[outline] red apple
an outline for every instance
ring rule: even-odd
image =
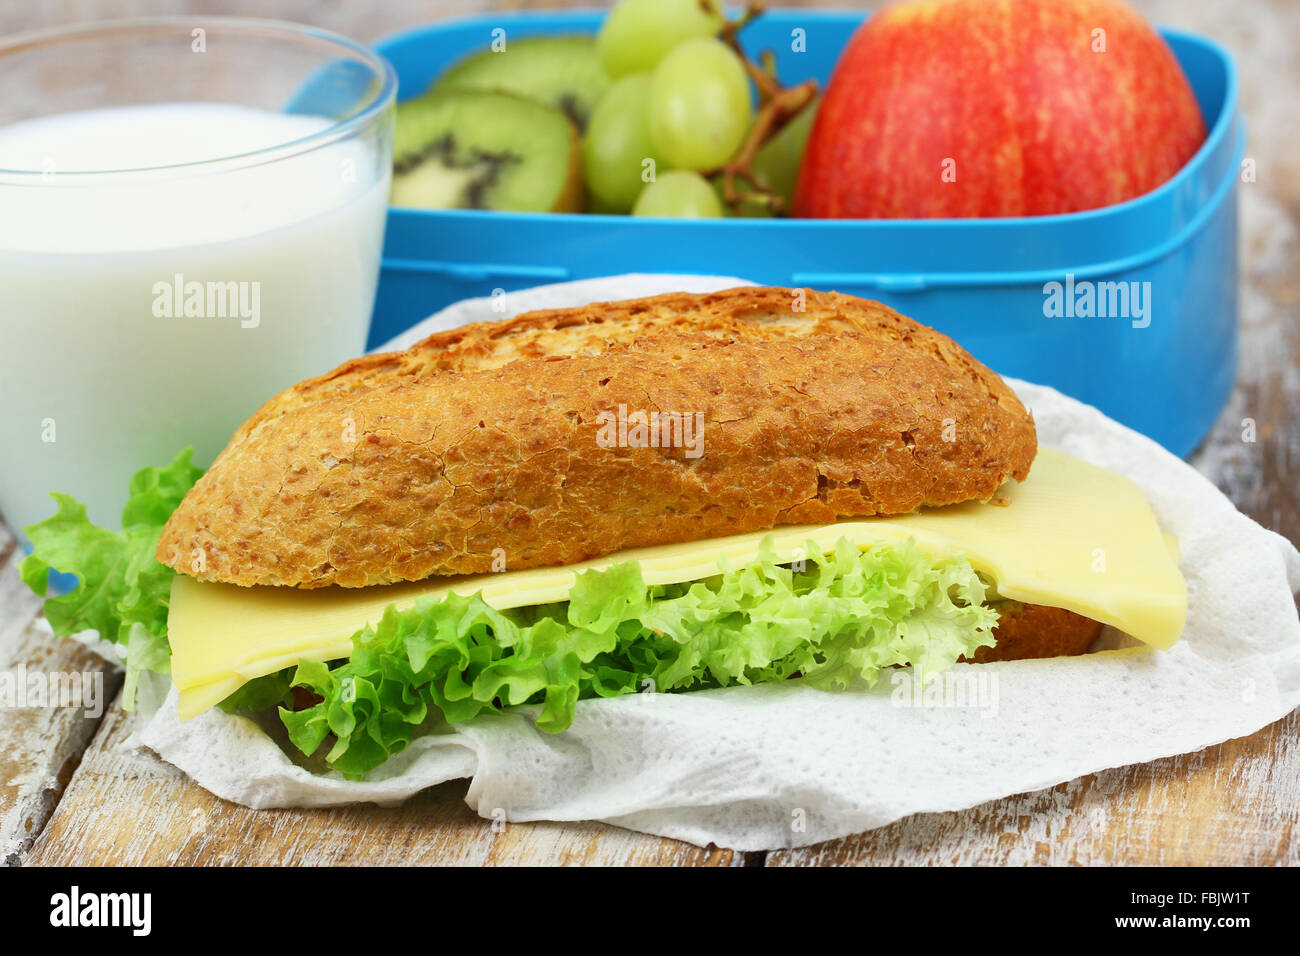
[[[1139,196],[1169,179],[1193,155],[1205,138],[1205,127],[1189,84],[1167,44],[1143,18],[1118,0],[911,0],[884,8],[859,27],[835,68],[805,151],[793,207],[796,216],[845,218],[980,217],[1053,214],[1096,208]]]

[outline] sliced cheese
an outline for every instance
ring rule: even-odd
[[[173,679],[180,693],[180,718],[188,719],[215,705],[248,681],[306,660],[325,661],[349,657],[354,632],[379,620],[389,603],[405,609],[424,596],[480,592],[488,605],[504,609],[565,600],[579,571],[631,560],[639,561],[647,584],[669,584],[705,578],[717,572],[721,563],[736,568],[754,560],[768,535],[778,556],[794,558],[811,546],[829,552],[843,536],[861,547],[911,538],[932,555],[961,554],[995,583],[1000,595],[1023,602],[1064,608],[1114,627],[1156,648],[1169,648],[1181,634],[1186,612],[1186,588],[1177,566],[1176,541],[1162,533],[1141,491],[1129,479],[1047,448],[1040,449],[1027,481],[1007,483],[990,502],[972,502],[903,516],[844,521],[822,526],[797,526],[716,539],[625,551],[583,564],[356,589],[246,588],[174,578],[169,619]]]

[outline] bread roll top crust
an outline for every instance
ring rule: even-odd
[[[159,561],[198,579],[246,585],[363,586],[425,577],[566,564],[630,548],[868,515],[893,514],[991,496],[1003,480],[1026,477],[1037,449],[1033,420],[1006,383],[946,337],[876,303],[834,293],[749,287],[703,295],[677,294],[530,314],[434,334],[407,351],[359,358],[275,396],[244,424],[169,520],[157,548]]]

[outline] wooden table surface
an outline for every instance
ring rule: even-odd
[[[315,864],[319,863],[796,865],[837,864],[1257,864],[1300,863],[1300,710],[1253,735],[1196,753],[1094,774],[1047,790],[993,801],[965,812],[915,815],[878,830],[804,849],[747,854],[694,846],[599,824],[508,824],[499,831],[464,805],[465,780],[437,787],[393,810],[364,805],[336,810],[253,811],[220,801],[153,756],[122,747],[130,719],[114,705],[98,720],[74,710],[0,708],[0,864]],[[1186,4],[1172,0],[1139,0],[1134,4],[1155,22],[1210,34],[1233,50],[1241,71],[1242,99],[1257,179],[1241,186],[1241,357],[1237,390],[1212,434],[1191,460],[1251,518],[1300,542],[1300,349],[1300,133],[1291,92],[1300,88],[1300,5],[1284,0]],[[0,4],[0,34],[91,19],[195,11],[278,17],[328,27],[364,40],[438,17],[545,4],[414,0],[368,4],[310,0],[120,0]],[[73,642],[48,640],[38,630],[39,601],[17,580],[17,547],[0,522],[0,670],[79,671],[104,668],[97,658]],[[1257,422],[1257,442],[1242,442],[1242,419]],[[109,669],[105,685],[115,694],[121,679]]]

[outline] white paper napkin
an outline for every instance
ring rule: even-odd
[[[419,739],[361,783],[334,774],[315,776],[294,765],[252,721],[213,710],[184,725],[175,718],[175,689],[156,710],[144,711],[135,737],[218,796],[252,807],[325,806],[357,801],[395,802],[448,779],[471,777],[467,801],[480,815],[517,821],[596,819],[655,834],[746,851],[806,845],[877,827],[914,813],[963,809],[991,799],[1051,786],[1102,769],[1193,751],[1259,730],[1300,705],[1300,628],[1292,595],[1300,586],[1300,555],[1290,543],[1246,518],[1204,477],[1153,442],[1050,388],[1013,380],[1009,382],[1034,413],[1041,442],[1129,476],[1142,487],[1164,528],[1178,536],[1189,590],[1189,618],[1182,641],[1167,653],[1139,646],[1064,659],[956,666],[955,673],[984,674],[986,694],[975,706],[909,706],[890,679],[868,692],[829,693],[790,683],[679,694],[642,695],[580,702],[573,727],[561,735],[542,734],[531,722],[535,706],[480,718],[444,734]],[[458,303],[394,340],[399,349],[436,330],[542,307],[566,306],[673,290],[706,291],[749,283],[717,277],[635,275],[557,285]]]

